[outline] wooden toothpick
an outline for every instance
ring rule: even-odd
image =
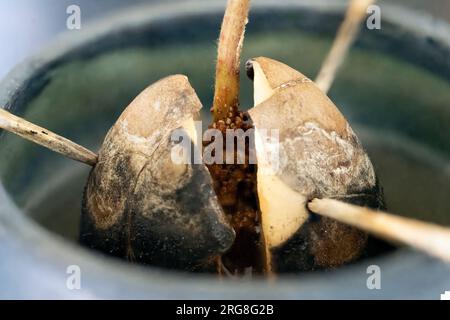
[[[343,63],[348,52],[358,33],[362,21],[366,14],[367,7],[375,2],[375,0],[352,0],[347,10],[345,18],[339,29],[334,41],[332,47],[322,65],[315,82],[320,89],[326,93],[328,92],[334,80],[339,69]]]
[[[25,120],[12,114],[0,107],[0,128],[20,136],[23,138],[31,141],[63,155],[71,159],[93,166],[97,163],[97,154],[73,142],[50,131]]]
[[[384,239],[392,242],[401,243],[422,251],[430,255],[450,263],[450,228],[445,227],[412,219],[349,204],[337,200],[329,199],[314,199],[308,205],[309,209],[313,212],[353,226]]]

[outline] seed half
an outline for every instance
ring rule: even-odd
[[[367,235],[363,232],[330,219],[312,216],[306,206],[307,200],[316,197],[331,197],[366,203],[376,207],[382,207],[382,198],[373,167],[361,144],[344,117],[328,97],[316,87],[314,83],[301,73],[277,61],[266,58],[252,59],[255,105],[249,112],[255,128],[256,151],[258,160],[258,195],[261,213],[262,227],[268,271],[294,271],[333,267],[352,261],[362,255],[367,241]],[[276,163],[267,160],[267,156],[274,147],[270,140],[265,140],[263,130],[278,130],[279,156]]]
[[[189,270],[199,270],[214,268],[213,260],[227,250],[234,241],[234,232],[228,222],[213,190],[212,182],[209,172],[203,164],[177,163],[173,161],[172,154],[174,147],[171,137],[174,130],[183,130],[189,138],[193,149],[198,148],[193,119],[201,108],[201,103],[185,76],[177,75],[162,79],[146,89],[128,106],[108,133],[99,153],[99,161],[90,174],[85,191],[82,219],[81,242],[93,248],[135,261],[170,268]]]

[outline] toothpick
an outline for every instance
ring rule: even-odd
[[[97,163],[97,155],[93,152],[73,142],[50,131],[25,120],[12,114],[0,107],[0,128],[20,136],[23,138],[31,141],[63,155],[71,159],[93,166]]]
[[[328,92],[335,78],[338,71],[348,54],[349,50],[357,35],[362,21],[366,14],[367,7],[375,2],[375,0],[352,0],[347,10],[345,18],[339,29],[331,49],[323,63],[315,82],[320,89],[326,93]]]
[[[397,216],[389,213],[378,211],[345,203],[337,200],[327,199],[314,199],[308,205],[309,209],[313,212],[359,228],[367,232],[389,241],[404,244],[450,263],[450,228],[445,227],[408,218]]]

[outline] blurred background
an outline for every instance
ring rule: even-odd
[[[0,78],[4,77],[13,67],[25,58],[40,50],[54,38],[59,33],[67,31],[66,20],[68,16],[66,10],[69,5],[78,5],[81,9],[82,24],[88,23],[93,20],[126,6],[131,6],[147,2],[156,2],[160,0],[86,0],[22,0],[18,1],[0,0],[0,41],[2,49],[0,51]],[[450,21],[450,0],[379,0],[380,3],[386,2],[398,4],[426,12],[437,17]],[[83,29],[71,31],[72,32],[83,32]]]

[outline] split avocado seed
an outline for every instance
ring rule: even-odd
[[[250,142],[245,149],[247,153],[255,152],[258,163],[251,168],[248,159],[242,164],[209,165],[190,163],[173,163],[170,152],[174,146],[171,137],[174,130],[184,129],[194,149],[203,148],[197,142],[202,133],[197,131],[194,122],[201,108],[201,103],[185,76],[178,75],[165,78],[148,87],[128,106],[108,133],[100,150],[98,161],[89,176],[84,195],[80,239],[86,246],[129,260],[157,266],[193,271],[218,271],[222,273],[270,273],[304,271],[334,267],[353,261],[365,254],[369,237],[366,233],[328,218],[316,216],[307,210],[307,202],[314,197],[326,197],[375,208],[383,208],[382,193],[370,160],[347,121],[328,97],[310,80],[299,72],[278,61],[266,58],[256,58],[247,63],[247,73],[253,78],[255,106],[248,112],[250,118],[235,116],[223,129],[232,130],[238,126],[247,130],[254,127],[254,145]],[[263,158],[273,145],[264,141],[263,130],[277,130],[278,137],[279,162],[277,166]]]

